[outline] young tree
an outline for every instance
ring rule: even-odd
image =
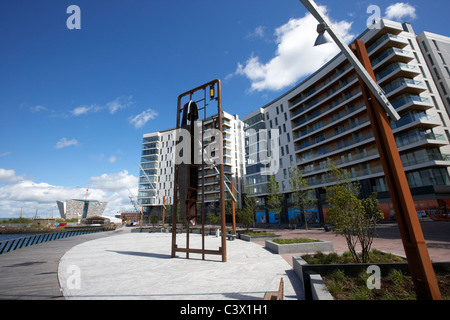
[[[362,204],[364,209],[364,213],[358,227],[358,239],[360,243],[362,250],[362,259],[365,263],[369,261],[369,255],[375,234],[376,230],[377,223],[383,218],[383,214],[379,209],[379,202],[377,198],[377,193],[373,193],[369,198],[362,199]]]
[[[316,202],[315,196],[313,195],[313,191],[308,185],[306,179],[304,179],[301,172],[298,168],[293,168],[290,173],[290,181],[289,181],[293,197],[293,201],[294,205],[299,209],[300,213],[303,213],[305,221],[305,228],[308,229],[307,218],[307,210],[312,209]]]
[[[329,165],[329,171],[333,179],[333,185],[326,187],[327,195],[327,201],[329,205],[327,212],[329,218],[329,222],[333,225],[333,229],[336,233],[345,237],[349,250],[352,255],[353,259],[356,263],[369,261],[369,253],[373,240],[376,224],[381,216],[378,207],[378,201],[375,193],[367,199],[359,199],[360,191],[360,186],[359,182],[353,182],[350,177],[346,172],[330,162]],[[357,253],[356,247],[359,241],[362,249],[361,261]]]
[[[242,209],[237,211],[237,214],[236,212],[238,222],[245,226],[248,229],[250,226],[255,220],[256,202],[256,198],[251,196],[253,195],[250,186],[247,186],[246,191],[244,195],[244,205]]]
[[[279,185],[275,178],[275,176],[271,176],[270,178],[267,193],[268,191],[268,199],[267,204],[270,210],[280,217],[282,209],[282,204],[283,196],[281,192],[280,193]]]

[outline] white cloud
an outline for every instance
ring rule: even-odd
[[[0,157],[8,156],[8,155],[12,154],[12,152],[8,152],[10,151],[6,152],[0,153]]]
[[[14,183],[24,180],[24,176],[16,176],[15,171],[13,170],[8,170],[1,168],[0,169],[0,183],[5,183],[9,184],[10,183]]]
[[[155,110],[151,109],[148,109],[135,116],[129,118],[129,120],[130,124],[134,125],[135,128],[138,129],[142,128],[148,121],[154,119],[158,114]]]
[[[45,111],[48,110],[46,107],[39,105],[35,106],[30,108],[30,109],[33,113],[37,113],[41,111]]]
[[[56,143],[55,147],[56,149],[60,149],[66,147],[74,145],[78,145],[78,141],[75,139],[69,140],[68,141],[66,137],[62,138]]]
[[[110,156],[108,160],[110,163],[113,163],[118,159],[114,156]]]
[[[317,20],[309,13],[304,17],[297,19],[292,19],[288,22],[275,30],[276,40],[278,47],[275,55],[269,62],[261,62],[261,59],[257,56],[252,55],[244,64],[239,63],[235,74],[247,77],[251,82],[251,86],[250,91],[279,90],[294,84],[302,78],[314,72],[331,59],[340,51],[335,43],[316,47],[313,46],[317,35]],[[332,23],[337,31],[346,42],[350,41],[355,37],[350,32],[352,22],[341,21]],[[326,14],[326,7],[321,6],[321,10]]]
[[[127,96],[129,97],[119,97],[117,98],[113,101],[107,103],[106,106],[111,114],[113,114],[117,112],[118,110],[127,108],[133,104],[132,100],[132,96]]]
[[[254,29],[255,30],[251,32],[245,37],[248,38],[263,38],[265,34],[265,31],[266,27],[264,26],[258,26]]]
[[[78,116],[89,113],[90,112],[97,112],[101,110],[101,107],[100,107],[96,105],[92,105],[90,106],[80,106],[72,110],[71,112],[73,116]]]
[[[89,106],[85,105],[79,106],[73,109],[70,113],[74,116],[78,116],[90,113],[98,112],[104,110],[108,110],[109,114],[113,114],[122,109],[128,108],[130,106],[134,103],[132,100],[132,96],[121,96],[107,103],[103,106],[97,105],[98,104],[93,104]]]
[[[52,185],[44,182],[40,183],[36,183],[21,176],[16,176],[14,170],[10,170],[0,169],[0,182],[8,182],[8,184],[0,187],[0,217],[18,217],[21,208],[23,208],[24,216],[29,217],[34,216],[36,209],[41,217],[50,216],[59,217],[59,212],[57,208],[56,201],[65,201],[68,199],[85,199],[86,189],[82,188],[59,186]],[[108,203],[104,213],[105,216],[112,216],[119,211],[131,210],[133,208],[129,198],[130,191],[135,199],[137,194],[138,177],[129,174],[126,169],[118,173],[106,174],[90,178],[90,185],[94,186],[112,188],[114,189],[89,189],[89,199],[95,199],[101,201],[107,201]]]
[[[411,5],[407,3],[400,2],[389,6],[386,10],[385,13],[387,19],[394,20],[401,20],[405,18],[409,18],[414,19],[417,17],[416,14],[416,8]]]

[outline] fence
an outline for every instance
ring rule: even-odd
[[[84,229],[73,231],[67,231],[51,233],[46,233],[27,236],[19,238],[11,239],[0,242],[0,254],[6,253],[14,250],[26,247],[45,242],[66,238],[84,234],[107,231],[102,228],[97,228],[95,229]]]

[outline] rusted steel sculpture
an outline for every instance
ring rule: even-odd
[[[212,111],[217,114],[212,121],[216,124],[214,128],[221,134],[222,130],[222,111],[221,88],[220,80],[216,79],[179,95],[177,108],[177,145],[183,139],[190,139],[189,142],[184,141],[183,146],[187,149],[177,150],[176,157],[182,157],[182,161],[175,161],[174,190],[172,213],[172,247],[171,258],[176,257],[176,252],[184,252],[189,260],[189,253],[203,254],[201,259],[205,260],[205,254],[222,255],[222,262],[226,262],[225,196],[223,156],[223,141],[221,136],[218,145],[219,162],[215,167],[218,171],[220,193],[218,201],[221,217],[221,246],[217,250],[205,249],[205,198],[204,189],[199,195],[199,173],[202,172],[202,185],[204,185],[204,173],[208,165],[205,162],[203,148],[203,122],[206,118],[207,108],[211,102],[217,102],[217,110]],[[202,248],[190,248],[189,237],[189,231],[190,225],[195,225],[198,221],[197,204],[201,209]],[[180,207],[180,217],[186,228],[186,247],[182,248],[177,245],[177,213],[178,203]],[[194,101],[193,96],[197,93],[204,94],[203,99]],[[181,99],[189,97],[189,102],[182,107]],[[204,113],[200,121],[199,113]],[[184,129],[183,132],[178,132],[179,129]],[[208,91],[210,100],[207,99]],[[201,107],[197,104],[202,103]]]
[[[178,166],[178,178],[180,201],[181,216],[187,220],[191,225],[195,225],[197,220],[197,202],[198,180],[198,164],[195,164],[194,153],[195,143],[194,136],[194,124],[199,118],[197,105],[194,101],[190,101],[184,105],[182,112],[183,113],[180,128],[187,130],[190,134],[190,159],[189,163],[183,163]]]

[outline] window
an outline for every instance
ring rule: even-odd
[[[436,40],[432,40],[433,43],[435,47],[439,52],[440,50]]]
[[[447,92],[443,83],[441,82],[440,81],[440,85],[442,89],[444,95],[447,95]]]
[[[426,52],[428,52],[428,48],[425,42],[426,41],[422,41],[422,44]]]
[[[432,58],[430,54],[428,54],[428,58],[432,66],[436,65],[434,64],[434,60]]]
[[[284,112],[283,108],[283,104],[280,105],[281,111],[282,112]]]
[[[444,126],[448,126],[447,125],[441,113],[438,113],[441,120]]]
[[[434,70],[437,80],[441,80],[441,77],[440,77],[438,72],[436,68],[434,68]]]
[[[447,67],[445,67],[445,68],[447,72],[448,77],[450,77],[450,69]]]
[[[443,64],[446,64],[446,62],[442,54],[443,53],[440,53],[438,54]]]
[[[279,113],[279,107],[276,107],[276,112],[278,116]]]
[[[433,93],[433,92],[429,83],[426,79],[425,82],[429,92],[432,93]]]
[[[440,110],[439,106],[435,97],[436,96],[431,96],[433,102],[437,110]]]

